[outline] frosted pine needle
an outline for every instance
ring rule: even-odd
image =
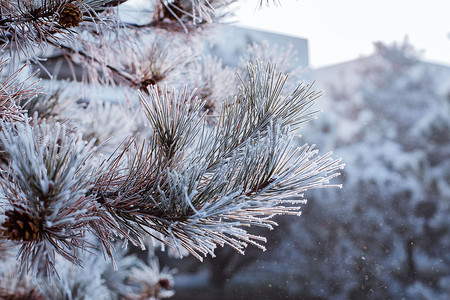
[[[7,217],[1,226],[2,236],[21,245],[19,256],[23,267],[34,272],[33,274],[51,275],[54,270],[55,258],[57,254],[76,264],[81,264],[74,251],[78,248],[86,248],[85,234],[86,226],[92,219],[88,213],[92,203],[84,196],[89,185],[90,170],[87,161],[90,151],[90,145],[86,145],[77,135],[67,133],[65,127],[57,123],[52,125],[44,123],[32,127],[26,120],[24,124],[13,123],[3,123],[0,138],[5,151],[9,158],[9,164],[1,179],[1,184],[9,204],[5,212]]]
[[[273,66],[249,65],[250,81],[241,88],[240,93],[226,104],[218,122],[212,126],[207,124],[200,100],[194,100],[184,90],[159,93],[156,88],[149,90],[149,96],[141,95],[154,135],[147,145],[138,145],[133,142],[127,148],[110,159],[104,168],[105,172],[90,192],[102,206],[101,220],[107,224],[114,224],[115,228],[108,231],[105,226],[97,235],[108,237],[113,233],[139,244],[150,234],[156,238],[161,234],[169,239],[162,240],[179,249],[186,249],[198,258],[209,254],[213,256],[216,245],[229,245],[242,253],[249,243],[264,249],[261,244],[265,238],[250,234],[246,228],[253,226],[272,228],[276,223],[271,220],[273,216],[281,214],[300,214],[303,194],[306,190],[328,186],[330,179],[338,175],[337,170],[343,167],[339,160],[333,160],[329,155],[319,156],[313,146],[294,147],[291,137],[301,123],[311,118],[310,107],[317,97],[317,93],[302,85],[285,97],[281,96],[285,78],[282,74],[275,76]]]

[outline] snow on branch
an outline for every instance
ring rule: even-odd
[[[200,259],[207,254],[213,255],[216,245],[230,245],[241,253],[249,243],[264,248],[260,243],[266,239],[251,234],[245,228],[256,225],[270,228],[277,224],[270,219],[279,214],[299,214],[304,192],[309,189],[331,186],[329,182],[343,166],[339,160],[332,159],[329,154],[319,156],[313,146],[295,147],[291,138],[300,124],[312,117],[309,109],[318,94],[302,84],[293,92],[282,98],[285,75],[274,73],[275,68],[269,63],[265,69],[261,65],[249,66],[249,81],[232,100],[226,103],[218,122],[212,125],[206,122],[201,101],[187,94],[186,89],[158,92],[157,88],[150,89],[148,96],[141,94],[141,98],[153,129],[153,138],[143,146],[133,142],[104,166],[105,171],[90,192],[101,204],[99,217],[106,224],[115,224],[115,229],[103,227],[104,231],[97,234],[108,238],[114,233],[142,246],[142,241],[149,235],[155,237],[164,236],[164,242],[177,248],[184,248]]]
[[[0,58],[0,75],[2,79],[0,83],[0,120],[9,120],[22,121],[24,112],[20,104],[20,102],[31,98],[37,95],[39,89],[36,85],[36,81],[32,79],[33,74],[24,80],[20,77],[21,73],[26,66],[26,65],[11,73],[7,76],[4,76],[5,70],[9,68],[7,59]]]
[[[14,1],[9,0],[0,2],[1,17],[0,18],[0,41],[3,45],[12,46],[12,51],[17,51],[28,56],[35,52],[35,47],[43,49],[49,43],[59,44],[60,41],[69,40],[73,38],[75,31],[72,29],[79,26],[83,22],[97,22],[101,19],[98,14],[105,9],[104,6],[109,0],[79,0],[75,1],[67,0],[48,0],[38,1],[34,0]]]
[[[108,256],[114,261],[114,242],[118,240],[145,248],[145,242],[150,236],[179,250],[180,256],[186,250],[199,259],[213,254],[217,245],[229,245],[242,254],[249,244],[264,249],[265,238],[251,233],[249,228],[256,226],[272,229],[276,224],[271,218],[282,214],[299,215],[305,190],[334,186],[330,181],[343,166],[339,159],[332,159],[330,153],[320,157],[313,146],[297,147],[293,139],[302,123],[311,119],[315,112],[310,109],[319,95],[310,85],[301,84],[292,92],[283,91],[288,76],[278,72],[275,64],[256,63],[248,65],[248,72],[240,77],[242,82],[235,95],[225,101],[218,116],[209,116],[204,109],[204,102],[185,86],[179,90],[155,85],[139,95],[151,130],[151,137],[147,142],[132,138],[126,141],[107,159],[95,168],[88,159],[95,150],[78,135],[70,132],[57,122],[52,127],[43,120],[30,124],[27,117],[22,123],[2,122],[0,138],[6,157],[0,182],[8,202],[5,221],[0,226],[2,237],[22,246],[19,251],[22,269],[32,270],[33,274],[51,276],[55,271],[56,257],[61,256],[71,263],[81,265],[76,250],[95,246],[86,240],[89,232],[95,236]]]
[[[1,126],[0,139],[9,163],[7,170],[1,174],[0,182],[9,204],[5,210],[6,219],[1,225],[2,238],[6,238],[20,244],[19,256],[23,267],[34,274],[49,276],[54,273],[55,257],[58,254],[75,264],[81,264],[76,254],[76,249],[83,249],[87,245],[84,232],[87,225],[92,219],[88,214],[92,202],[86,198],[85,194],[90,182],[91,168],[87,162],[91,149],[90,145],[81,140],[79,136],[67,132],[66,128],[58,123],[51,125],[44,123],[32,126],[26,118],[24,123],[16,123],[3,122]]]

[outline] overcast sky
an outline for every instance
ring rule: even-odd
[[[260,10],[255,9],[259,0],[246,0],[236,12],[240,25],[306,38],[309,42],[310,63],[313,68],[341,62],[369,54],[373,51],[373,41],[383,41],[389,43],[396,41],[403,41],[404,37],[408,35],[409,40],[417,49],[424,50],[424,58],[429,61],[441,63],[450,66],[450,40],[448,36],[450,29],[450,0],[280,0],[281,4],[277,6],[270,0],[270,7],[264,7]]]

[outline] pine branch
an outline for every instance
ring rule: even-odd
[[[160,27],[175,31],[183,31],[186,33],[191,32],[195,29],[205,25],[206,24],[217,23],[222,19],[230,15],[230,11],[225,11],[235,0],[218,1],[214,0],[207,1],[203,0],[176,0],[174,1],[160,0],[158,5],[156,6],[156,10],[152,21],[142,26],[153,26]]]
[[[265,238],[251,233],[253,227],[273,228],[277,224],[272,217],[283,214],[300,215],[306,190],[340,186],[329,183],[343,166],[339,159],[333,159],[330,153],[320,156],[314,146],[296,147],[293,138],[302,124],[314,117],[312,106],[321,93],[312,90],[312,85],[302,83],[286,92],[288,77],[284,72],[291,56],[280,57],[282,73],[274,63],[264,64],[254,60],[238,80],[229,79],[230,71],[212,58],[194,62],[192,51],[171,34],[169,43],[160,36],[162,27],[168,33],[198,29],[227,15],[225,9],[235,0],[217,1],[191,0],[157,1],[147,23],[133,27],[119,22],[107,24],[107,20],[115,17],[114,8],[127,0],[53,0],[1,1],[0,6],[0,41],[17,57],[38,60],[37,51],[50,45],[74,62],[83,66],[91,82],[119,84],[140,92],[139,96],[150,130],[148,141],[139,141],[137,136],[126,139],[107,160],[98,154],[105,151],[105,147],[93,148],[95,138],[103,147],[111,134],[128,130],[122,113],[111,104],[90,103],[81,114],[72,114],[70,124],[84,131],[84,136],[56,122],[55,114],[60,112],[59,92],[36,98],[37,88],[18,79],[19,70],[0,82],[1,120],[0,142],[5,155],[0,175],[0,183],[7,203],[2,203],[3,218],[0,224],[0,239],[17,246],[20,269],[39,277],[64,276],[55,289],[49,284],[35,295],[51,298],[71,297],[77,293],[99,297],[162,297],[163,292],[171,293],[171,278],[168,273],[160,272],[156,261],[133,268],[124,266],[131,276],[124,275],[107,277],[104,265],[86,251],[101,248],[112,260],[113,269],[122,264],[114,259],[116,242],[131,243],[144,249],[149,237],[176,249],[180,255],[189,252],[200,260],[207,255],[213,256],[216,245],[228,245],[243,254],[248,244],[264,249]],[[98,270],[84,278],[76,267],[81,266],[83,258]],[[277,58],[279,53],[254,46],[253,50]],[[199,89],[188,88],[183,81],[198,85]],[[31,118],[24,114],[23,109],[36,114]],[[82,120],[89,116],[96,124]],[[8,290],[0,285],[0,294]],[[114,286],[125,292],[119,295]],[[141,36],[139,31],[150,29]],[[6,62],[0,61],[1,70]]]
[[[106,64],[100,59],[94,56],[93,56],[82,50],[76,50],[71,47],[67,45],[60,44],[49,41],[49,45],[50,44],[60,49],[66,53],[70,56],[75,55],[80,55],[87,64],[91,63],[90,64],[94,63],[107,69],[108,69],[113,78],[118,81],[125,82],[127,85],[132,86],[134,85],[134,81],[132,77],[124,72],[119,70],[113,66]]]
[[[28,0],[24,1],[2,1],[0,5],[1,12],[0,25],[0,42],[11,48],[11,50],[29,57],[35,52],[35,48],[39,48],[43,49],[49,43],[57,43],[73,39],[75,32],[72,28],[78,27],[81,22],[96,22],[101,19],[96,11],[105,4],[108,0],[81,0],[77,1],[65,0],[55,0],[35,1]]]
[[[143,103],[147,117],[153,129],[156,142],[167,160],[172,159],[179,151],[185,151],[189,148],[201,129],[204,121],[204,112],[202,115],[203,103],[199,98],[192,99],[193,94],[187,95],[187,86],[179,93],[173,90],[170,94],[165,86],[160,97],[157,88],[149,88],[149,93],[150,101],[146,101],[144,96],[141,94],[142,103]]]
[[[21,246],[18,256],[21,260],[21,267],[36,275],[49,276],[53,275],[55,264],[55,253],[74,263],[81,264],[75,252],[77,248],[84,249],[88,244],[84,237],[87,224],[93,218],[88,214],[91,209],[92,203],[85,195],[90,182],[91,171],[87,159],[90,153],[90,144],[86,145],[80,138],[73,134],[67,134],[65,127],[57,124],[51,126],[44,123],[32,127],[26,119],[24,124],[14,123],[3,123],[0,138],[5,151],[10,158],[8,169],[3,175],[0,181],[9,204],[5,213],[7,218],[1,225],[1,232],[2,238],[8,238]]]
[[[105,173],[90,192],[101,205],[105,222],[118,224],[110,233],[106,231],[98,236],[111,236],[111,232],[116,232],[122,237],[138,243],[148,235],[155,237],[154,230],[167,238],[163,241],[177,248],[184,248],[200,259],[207,254],[214,255],[215,245],[229,245],[241,252],[249,243],[264,248],[260,243],[265,238],[252,235],[242,228],[253,226],[271,227],[277,224],[270,219],[276,214],[299,214],[302,193],[309,189],[331,186],[328,181],[339,174],[335,172],[342,167],[341,161],[331,159],[328,154],[322,157],[317,156],[317,151],[306,145],[298,149],[292,148],[291,131],[311,116],[307,111],[317,94],[305,88],[298,89],[285,98],[280,97],[283,76],[279,76],[275,84],[271,67],[263,72],[250,66],[250,72],[256,70],[253,78],[240,94],[242,101],[235,101],[221,116],[221,120],[211,128],[207,125],[200,100],[191,100],[185,89],[181,93],[164,91],[160,96],[156,88],[149,90],[149,97],[140,96],[144,103],[149,121],[153,128],[153,137],[149,144],[127,148],[105,165]]]
[[[236,97],[225,100],[217,125],[210,135],[205,138],[205,143],[200,146],[201,151],[209,151],[205,154],[212,168],[223,158],[229,157],[231,152],[243,146],[245,141],[253,138],[258,134],[264,136],[269,124],[281,121],[281,127],[289,127],[291,132],[298,130],[301,124],[312,119],[316,111],[308,112],[321,92],[311,91],[312,86],[301,83],[294,91],[283,97],[283,88],[287,80],[287,76],[280,73],[276,76],[276,67],[269,62],[266,66],[258,62],[257,64],[248,66],[248,82],[243,82]]]
[[[32,74],[27,78],[19,80],[19,76],[27,66],[26,64],[6,77],[3,77],[9,61],[2,58],[0,61],[0,75],[2,79],[0,83],[0,120],[7,121],[23,121],[23,114],[24,112],[20,104],[25,99],[34,97],[39,93],[39,89],[36,85],[37,80],[32,80],[32,78],[36,73]]]

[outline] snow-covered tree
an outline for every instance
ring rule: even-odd
[[[338,185],[330,183],[342,167],[341,161],[328,154],[320,156],[314,146],[306,144],[299,147],[293,140],[302,124],[313,117],[312,106],[319,95],[309,83],[287,84],[286,66],[257,60],[252,52],[251,61],[237,76],[216,58],[203,55],[203,45],[214,26],[228,15],[231,1],[149,1],[145,3],[149,8],[130,20],[122,12],[131,1],[91,0],[0,1],[0,29],[2,78],[0,84],[1,111],[0,144],[2,163],[0,181],[2,195],[0,229],[2,257],[0,263],[0,297],[9,299],[154,299],[172,296],[172,271],[161,270],[153,254],[155,247],[169,247],[174,255],[183,256],[190,254],[200,260],[209,255],[214,256],[217,245],[228,246],[243,254],[248,245],[264,249],[265,237],[251,233],[254,227],[271,229],[278,224],[272,218],[277,215],[299,215],[306,190]],[[148,249],[146,261],[139,258],[136,248]],[[66,77],[69,69],[72,81],[60,82],[57,76]]]
[[[328,108],[313,126],[314,131],[304,130],[305,138],[316,136],[321,128],[324,136],[318,138],[324,146],[333,148],[346,162],[346,168],[341,179],[345,188],[336,192],[318,191],[308,205],[303,218],[291,223],[290,247],[282,246],[280,251],[298,264],[289,269],[294,292],[303,297],[316,297],[328,299],[446,299],[449,295],[450,260],[447,253],[450,239],[449,215],[450,191],[449,161],[450,155],[450,140],[448,134],[450,122],[449,100],[440,87],[444,77],[436,77],[435,66],[419,60],[420,56],[408,42],[392,45],[376,44],[375,56],[359,61],[357,77],[361,81],[355,86],[354,81],[345,86],[339,77],[324,100]]]

